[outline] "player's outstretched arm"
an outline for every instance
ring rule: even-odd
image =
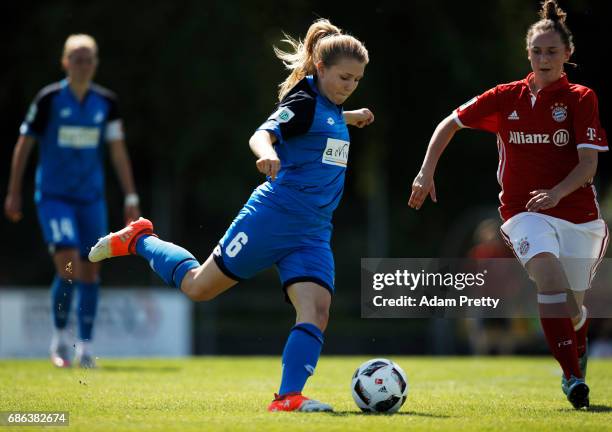
[[[563,180],[551,189],[539,189],[530,192],[531,198],[526,205],[527,211],[534,212],[545,210],[555,207],[559,202],[562,199],[584,185],[590,183],[596,174],[598,162],[598,150],[587,148],[578,148],[579,163]]]
[[[125,196],[124,215],[126,223],[136,220],[140,217],[139,199],[135,187],[130,159],[123,139],[117,139],[109,142],[111,159],[113,165],[118,177]]]
[[[258,170],[262,173],[270,177],[273,182],[281,166],[280,161],[273,146],[277,139],[273,133],[264,130],[260,130],[255,132],[249,140],[249,144],[252,151],[257,158],[256,165]]]
[[[12,158],[10,178],[6,197],[4,205],[5,216],[12,222],[17,222],[22,219],[22,203],[21,196],[23,175],[32,149],[36,140],[32,136],[20,135],[16,144]]]
[[[419,210],[429,194],[433,202],[437,202],[434,180],[435,170],[439,159],[450,141],[459,127],[454,119],[454,115],[450,115],[439,123],[430,140],[426,154],[421,168],[414,180],[412,184],[412,190],[408,205],[413,208]]]
[[[362,128],[369,125],[374,122],[374,114],[367,108],[361,108],[361,109],[349,111],[344,111],[343,114],[346,123],[349,125],[355,126],[359,128]]]

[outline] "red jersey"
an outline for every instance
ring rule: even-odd
[[[565,73],[560,79],[533,95],[528,85],[533,72],[523,80],[497,86],[474,98],[454,111],[455,119],[459,126],[484,130],[497,134],[499,161],[497,176],[502,189],[499,196],[501,204],[499,211],[504,221],[518,213],[526,211],[525,206],[531,197],[528,193],[537,189],[550,189],[559,183],[575,168],[579,161],[577,149],[584,147],[607,152],[608,146],[606,135],[600,124],[597,97],[591,89],[569,82]],[[579,188],[561,200],[556,207],[539,212],[575,223],[584,223],[600,218],[595,188],[589,183]]]

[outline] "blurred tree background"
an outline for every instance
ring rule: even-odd
[[[437,123],[459,105],[496,84],[521,79],[530,71],[525,50],[525,32],[537,18],[538,1],[528,0],[465,1],[419,0],[410,2],[374,1],[362,4],[322,1],[164,1],[150,2],[57,0],[42,2],[2,2],[2,47],[6,63],[1,72],[0,103],[4,119],[0,124],[0,190],[4,199],[13,147],[27,107],[40,88],[63,77],[59,59],[66,36],[83,31],[94,36],[99,44],[100,63],[96,81],[118,93],[144,216],[152,218],[160,235],[191,250],[201,261],[205,259],[262,176],[257,173],[247,138],[275,107],[277,86],[287,74],[271,47],[280,44],[284,32],[302,38],[313,20],[323,16],[365,42],[372,58],[364,79],[344,108],[370,107],[377,117],[371,128],[351,130],[351,152],[344,197],[334,219],[333,248],[336,256],[336,292],[325,352],[430,352],[434,349],[428,321],[359,320],[360,257],[462,256],[468,247],[480,214],[488,214],[497,204],[497,152],[494,135],[468,130],[458,134],[441,161],[436,179],[439,204],[427,203],[419,213],[407,208],[411,183],[420,166],[430,136]],[[196,352],[280,352],[293,315],[292,307],[282,305],[282,292],[274,269],[243,283],[210,304],[196,305]],[[569,15],[568,23],[575,36],[577,68],[568,68],[570,79],[594,88],[600,97],[600,113],[604,127],[610,128],[610,80],[604,64],[609,38],[606,29],[611,5],[604,1],[568,0],[559,2]],[[0,222],[1,246],[0,285],[48,285],[54,271],[42,240],[32,200],[35,155],[26,173],[24,188],[25,219],[17,225]],[[104,265],[104,286],[162,284],[141,259],[120,259]],[[122,225],[122,195],[113,171],[109,167],[107,181],[111,229]],[[604,198],[610,178],[610,157],[600,157],[598,186]],[[459,353],[466,348],[459,345],[452,348]]]

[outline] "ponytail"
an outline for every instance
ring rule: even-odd
[[[279,86],[279,100],[282,100],[293,87],[306,76],[316,74],[316,65],[320,60],[327,66],[333,66],[340,56],[347,56],[365,63],[369,61],[367,51],[361,42],[351,36],[343,34],[341,30],[326,19],[319,19],[312,24],[308,30],[304,41],[297,40],[286,34],[282,41],[290,45],[291,51],[283,51],[274,46],[275,54],[284,64],[287,69],[291,71],[289,75]]]

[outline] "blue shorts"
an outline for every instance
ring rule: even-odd
[[[79,250],[81,258],[87,257],[90,249],[97,241],[101,237],[108,233],[107,211],[105,200],[98,200],[88,203],[82,203],[54,198],[44,197],[36,202],[39,221],[43,234],[44,239],[52,253],[61,248],[75,248]]]
[[[254,194],[242,209],[220,241],[213,254],[216,263],[225,275],[235,280],[246,279],[267,268],[276,265],[284,291],[295,282],[313,282],[324,287],[333,295],[334,289],[334,260],[330,245],[332,225],[329,220],[307,215],[290,213],[272,203],[265,205]]]

